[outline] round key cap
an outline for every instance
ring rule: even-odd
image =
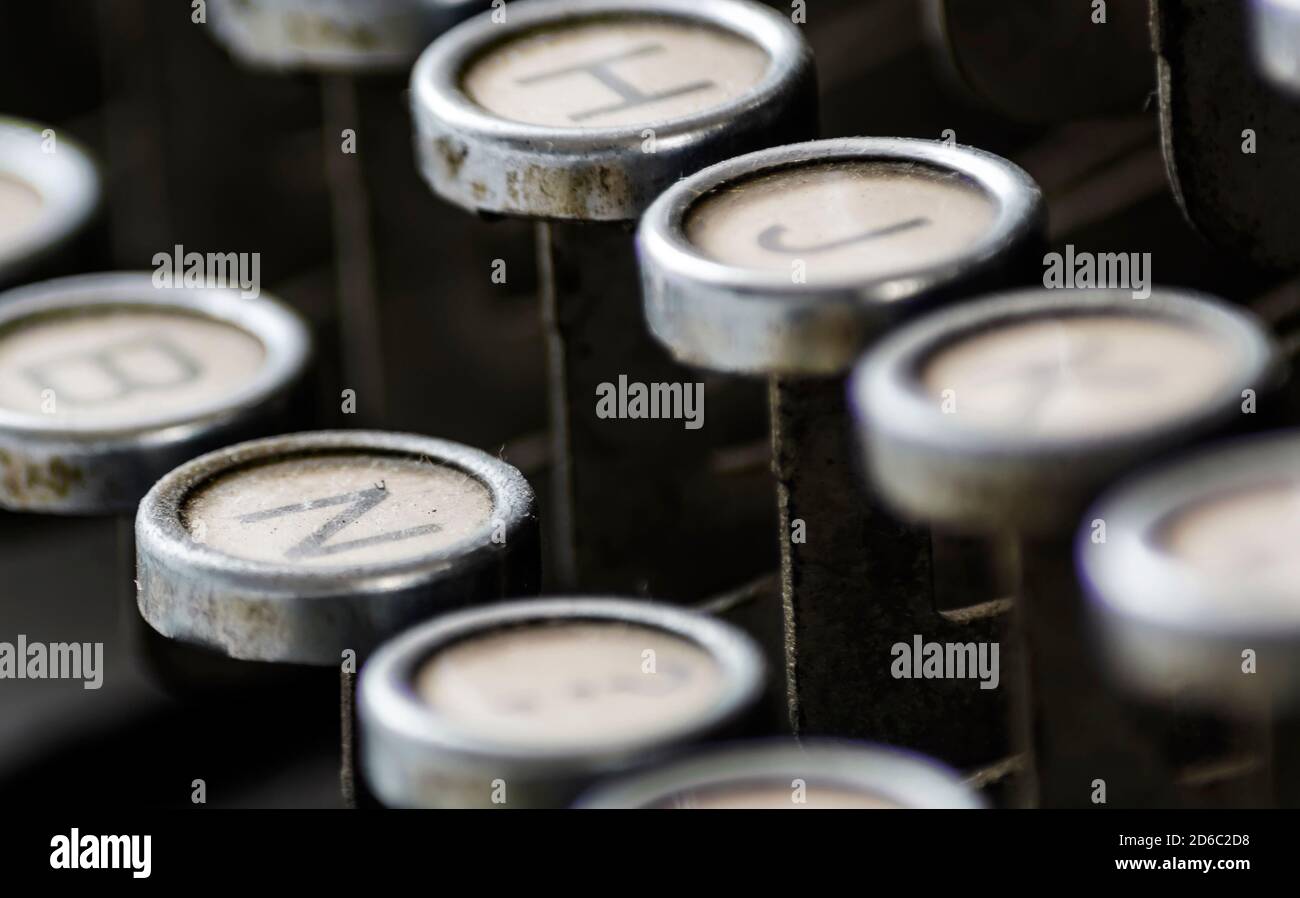
[[[1072,534],[1087,502],[1111,480],[1142,461],[1220,430],[1247,426],[1258,403],[1266,403],[1279,380],[1281,356],[1262,326],[1246,313],[1204,295],[1160,288],[1143,300],[1121,291],[1037,289],[997,296],[928,316],[892,334],[863,359],[852,378],[851,396],[875,489],[910,517],[977,532],[1011,536],[1020,566],[1016,604],[1022,640],[1002,656],[1002,670],[1013,671],[1022,663],[1012,652],[1026,652],[1029,675],[1013,727],[1034,761],[1022,783],[1023,802],[1084,807],[1096,802],[1097,781],[1107,784],[1111,804],[1166,805],[1179,801],[1160,729],[1169,722],[1136,716],[1105,688],[1087,639],[1083,602],[1074,573]]]
[[[579,800],[576,807],[590,809],[980,809],[984,803],[951,771],[921,756],[869,745],[813,739],[796,745],[783,742],[741,744],[707,751],[599,786]]]
[[[218,40],[244,64],[259,68],[330,71],[387,70],[405,67],[441,32],[465,17],[487,6],[487,0],[210,0],[211,25]]]
[[[1022,169],[983,151],[925,140],[851,138],[806,143],[755,152],[715,165],[676,184],[650,206],[638,231],[646,316],[652,334],[684,364],[770,377],[773,462],[778,484],[786,656],[791,723],[800,734],[850,735],[916,748],[962,766],[994,762],[1006,748],[999,693],[974,681],[897,680],[891,673],[891,650],[921,633],[983,643],[993,642],[1003,604],[987,604],[958,623],[941,615],[932,599],[931,536],[908,528],[862,495],[845,396],[844,373],[866,345],[917,310],[1032,277],[1042,251],[1044,216],[1040,191]]]
[[[852,394],[875,483],[893,502],[914,516],[975,530],[1011,527],[1022,533],[1056,533],[1071,526],[1096,488],[1146,456],[1240,420],[1244,401],[1275,386],[1281,365],[1272,341],[1252,316],[1204,295],[1161,288],[1146,299],[1132,298],[1127,292],[1035,289],[981,301],[924,318],[874,349],[854,374]]]
[[[1022,170],[1003,159],[976,149],[913,139],[847,138],[779,147],[728,160],[679,183],[648,209],[637,235],[644,274],[646,316],[653,334],[682,361],[718,370],[772,375],[833,375],[847,370],[866,344],[890,324],[926,305],[1004,279],[1039,253],[1044,213],[1038,188]]]
[[[362,671],[359,698],[367,780],[385,805],[427,807],[563,807],[597,777],[652,760],[683,746],[739,727],[762,691],[763,664],[757,649],[744,634],[712,618],[660,605],[608,599],[542,599],[450,615],[403,634],[381,648]]]
[[[614,221],[633,220],[654,197],[677,178],[745,148],[777,144],[811,132],[816,113],[811,56],[796,27],[780,15],[757,4],[730,0],[522,0],[509,6],[504,24],[485,14],[459,26],[424,52],[413,70],[411,86],[417,150],[424,176],[437,194],[469,210],[540,218]]]
[[[1300,502],[1300,433],[1287,431],[1220,445],[1131,478],[1108,492],[1088,513],[1075,545],[1081,576],[1109,667],[1127,689],[1171,706],[1197,705],[1240,726],[1243,722],[1271,735],[1261,754],[1270,767],[1273,802],[1284,807],[1300,807],[1300,766],[1296,762],[1300,733],[1300,589],[1294,548]],[[1096,521],[1105,522],[1105,542],[1095,538]]]
[[[72,238],[88,224],[99,205],[101,190],[99,177],[92,159],[75,142],[38,124],[0,116],[0,284],[15,282]]]
[[[1084,520],[1106,522],[1106,542],[1095,542],[1090,525],[1081,529],[1077,543],[1081,574],[1104,637],[1109,660],[1130,687],[1165,699],[1182,698],[1232,712],[1260,711],[1294,705],[1300,696],[1300,560],[1294,550],[1300,495],[1300,436],[1290,431],[1219,445],[1125,481],[1097,501]],[[1245,649],[1257,654],[1258,666],[1248,674],[1242,669]]]
[[[532,490],[517,469],[478,450],[433,438],[362,431],[294,434],[240,444],[197,458],[162,477],[142,502],[137,518],[139,607],[147,621],[164,636],[207,646],[239,659],[332,666],[348,648],[362,655],[398,629],[446,610],[534,588],[538,579]]]
[[[0,508],[48,513],[103,514],[131,510],[158,477],[179,463],[209,449],[264,430],[285,411],[308,362],[311,341],[298,315],[270,297],[244,299],[238,290],[222,288],[156,288],[147,272],[84,275],[39,283],[0,294]]]

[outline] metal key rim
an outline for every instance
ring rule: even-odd
[[[1077,570],[1089,608],[1112,661],[1121,676],[1142,689],[1163,693],[1173,687],[1212,701],[1248,703],[1259,699],[1258,688],[1293,696],[1300,688],[1300,664],[1287,662],[1300,648],[1300,602],[1285,613],[1290,594],[1273,595],[1263,606],[1239,600],[1244,582],[1203,577],[1199,572],[1159,551],[1152,542],[1160,528],[1178,512],[1191,509],[1203,502],[1285,482],[1297,482],[1297,459],[1300,455],[1300,431],[1292,430],[1232,440],[1213,445],[1158,467],[1138,472],[1108,490],[1088,511],[1075,539]],[[1241,673],[1241,649],[1249,647],[1261,651],[1260,674],[1248,678]],[[1091,535],[1093,519],[1106,521],[1106,543],[1094,544]]]
[[[175,565],[190,576],[241,589],[264,591],[272,603],[278,595],[288,602],[320,596],[356,594],[397,591],[410,585],[465,571],[496,556],[510,541],[510,537],[533,518],[533,492],[519,470],[477,449],[441,439],[411,434],[359,430],[355,431],[318,431],[270,437],[241,443],[195,458],[164,476],[142,500],[136,518],[136,534],[141,553]],[[369,565],[334,565],[309,568],[245,559],[210,548],[195,540],[180,519],[181,510],[192,492],[223,475],[262,464],[302,457],[343,454],[370,454],[429,461],[473,477],[488,489],[493,503],[492,516],[483,526],[455,543],[413,559]],[[505,543],[495,543],[492,538],[499,524],[504,524]]]
[[[34,226],[25,229],[22,237],[0,246],[0,282],[16,276],[30,263],[34,262],[66,242],[91,219],[100,205],[102,189],[98,169],[88,152],[77,142],[60,134],[56,135],[58,150],[49,154],[43,151],[43,125],[15,118],[0,117],[0,172],[29,185],[42,197],[42,211]]]
[[[806,99],[800,91],[811,83],[811,52],[797,27],[772,9],[744,0],[520,0],[509,5],[507,21],[497,24],[487,12],[458,25],[433,42],[418,59],[411,73],[411,102],[418,144],[455,142],[459,160],[454,166],[458,171],[467,157],[483,156],[494,170],[539,168],[562,179],[585,180],[595,170],[615,170],[632,185],[628,196],[608,201],[609,207],[588,216],[595,220],[634,220],[648,201],[683,171],[699,167],[678,162],[700,146],[726,139],[738,127],[777,129],[787,107]],[[676,21],[713,28],[752,42],[768,55],[768,68],[758,85],[718,106],[679,118],[646,121],[627,126],[562,128],[507,120],[478,105],[462,90],[461,77],[470,64],[496,47],[534,32],[577,22],[608,20],[612,18]],[[432,188],[446,199],[472,210],[561,220],[586,218],[537,199],[535,210],[528,201],[501,196],[485,185],[470,190],[426,160],[421,167]],[[647,128],[653,129],[659,150],[651,155],[641,150]]]
[[[712,368],[750,373],[831,374],[847,368],[873,333],[898,317],[916,299],[963,278],[977,278],[1008,259],[1016,245],[1038,235],[1046,219],[1040,190],[1027,173],[1007,160],[975,148],[913,138],[843,138],[802,143],[758,151],[719,163],[678,182],[650,205],[636,235],[645,283],[645,311],[652,333],[680,359]],[[992,225],[979,241],[942,263],[868,279],[847,276],[808,284],[793,284],[789,272],[738,267],[705,256],[686,236],[685,223],[698,203],[722,188],[806,165],[818,166],[836,162],[886,162],[957,175],[998,208]],[[800,332],[820,326],[832,329],[848,327],[860,333],[843,350],[801,345]]]
[[[1264,327],[1250,314],[1206,294],[1179,289],[1157,288],[1148,299],[1135,299],[1123,290],[1052,290],[1035,288],[998,295],[929,315],[889,335],[860,361],[850,377],[849,394],[860,439],[876,482],[892,502],[914,514],[956,525],[986,529],[989,525],[1036,531],[1054,526],[1049,509],[1031,499],[1048,484],[1068,495],[1151,451],[1159,450],[1187,435],[1203,433],[1230,422],[1239,411],[1244,389],[1263,391],[1276,385],[1283,373],[1280,353]],[[1151,426],[1103,434],[1056,436],[1015,434],[954,426],[936,398],[923,391],[916,376],[925,361],[946,346],[980,332],[1033,319],[1106,315],[1166,319],[1216,338],[1232,353],[1235,365],[1217,399]]]
[[[783,785],[792,777],[802,778],[810,785],[849,788],[896,802],[909,809],[983,809],[984,803],[953,771],[927,757],[884,746],[827,739],[811,739],[796,745],[785,742],[738,744],[707,751],[596,787],[574,805],[582,809],[633,809],[659,806],[678,794],[783,778]]]
[[[195,316],[235,327],[260,342],[265,354],[263,365],[252,380],[232,394],[191,407],[187,412],[156,415],[122,427],[105,426],[101,421],[78,425],[46,415],[29,415],[0,407],[0,434],[13,439],[45,440],[86,445],[88,451],[102,443],[124,443],[144,439],[156,442],[176,442],[193,437],[209,426],[217,426],[242,410],[264,404],[303,376],[311,354],[311,338],[301,318],[276,298],[264,293],[256,299],[244,299],[235,288],[199,287],[157,288],[148,272],[117,272],[71,276],[20,287],[0,294],[0,334],[27,321],[66,314],[140,310]]]
[[[762,689],[764,666],[760,651],[742,632],[722,622],[700,614],[655,603],[612,598],[547,598],[499,604],[444,616],[399,635],[377,650],[363,669],[359,687],[360,714],[366,733],[367,751],[377,765],[407,765],[406,780],[480,764],[506,765],[511,770],[559,776],[592,774],[621,767],[682,740],[714,732],[736,721],[757,701]],[[442,720],[415,694],[412,684],[416,671],[441,648],[491,631],[558,621],[625,624],[663,631],[705,650],[720,668],[724,688],[711,710],[701,717],[669,727],[656,736],[589,750],[528,748],[475,737]]]

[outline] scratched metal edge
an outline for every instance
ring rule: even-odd
[[[450,609],[536,591],[540,565],[535,502],[532,488],[515,468],[474,448],[428,437],[367,431],[323,431],[250,441],[197,458],[164,476],[142,501],[136,518],[138,607],[143,618],[163,636],[210,648],[236,659],[319,665],[338,664],[345,649],[363,656],[391,634]],[[179,509],[192,489],[234,466],[295,453],[318,451],[380,451],[433,459],[477,478],[493,493],[493,517],[480,531],[437,552],[399,562],[366,566],[341,565],[311,570],[239,559],[195,543],[179,521]],[[505,543],[492,542],[494,522],[504,524]]]

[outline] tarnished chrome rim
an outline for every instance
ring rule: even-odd
[[[236,658],[314,664],[336,664],[345,648],[363,653],[397,630],[444,610],[482,599],[472,585],[491,581],[504,588],[511,565],[536,565],[534,492],[518,469],[477,449],[432,437],[372,431],[320,431],[253,440],[198,457],[165,475],[142,500],[136,518],[139,607],[144,618],[163,635],[211,647]],[[181,521],[181,512],[190,493],[213,479],[240,467],[295,457],[339,453],[373,453],[425,461],[461,471],[482,483],[490,493],[494,512],[482,527],[455,543],[412,559],[374,564],[343,564],[311,569],[234,557],[196,541]]]
[[[284,412],[311,359],[312,343],[306,325],[296,313],[266,293],[256,299],[244,299],[236,288],[156,288],[148,272],[119,272],[55,279],[0,293],[0,334],[25,322],[62,314],[128,309],[187,314],[228,324],[257,339],[265,351],[262,367],[248,383],[229,394],[186,410],[151,416],[120,427],[94,421],[78,422],[0,408],[0,507],[24,511],[101,514],[132,510],[156,479],[182,461],[232,439],[247,438],[249,428],[273,429],[273,419]]]
[[[558,598],[509,603],[443,617],[400,635],[377,651],[362,671],[358,696],[367,777],[381,799],[393,806],[429,804],[417,794],[422,783],[446,783],[449,795],[456,795],[458,779],[479,777],[484,769],[526,785],[550,779],[585,785],[597,776],[644,762],[683,742],[697,740],[734,723],[752,708],[763,690],[764,666],[760,651],[744,633],[712,617],[656,603],[610,598]],[[665,631],[702,648],[717,662],[725,685],[721,697],[705,715],[667,729],[653,737],[587,751],[525,747],[497,743],[466,734],[439,717],[416,695],[412,682],[420,666],[444,646],[499,629],[557,620],[624,623]]]
[[[926,140],[897,138],[842,138],[766,149],[725,161],[682,180],[659,197],[646,212],[638,231],[638,249],[643,271],[645,313],[652,333],[681,361],[720,370],[749,373],[832,374],[848,368],[872,336],[920,298],[959,280],[985,278],[996,268],[1024,260],[1017,248],[1037,243],[1046,220],[1040,191],[1032,179],[1013,163],[981,150]],[[985,237],[947,262],[875,279],[845,278],[811,284],[793,284],[787,272],[740,268],[708,258],[688,241],[685,223],[697,203],[719,190],[766,174],[835,161],[908,163],[958,175],[984,194],[998,209]]]
[[[36,220],[17,238],[0,245],[0,283],[13,281],[25,270],[64,243],[85,227],[99,207],[102,191],[99,173],[89,153],[74,141],[60,133],[55,134],[55,152],[46,152],[43,125],[17,119],[0,117],[0,175],[7,175],[31,186],[42,198],[42,208]]]
[[[850,402],[873,482],[893,504],[915,517],[962,527],[1039,532],[1073,524],[1079,511],[1068,502],[1101,486],[1106,479],[1154,452],[1225,425],[1239,415],[1243,389],[1265,391],[1276,385],[1282,371],[1281,354],[1263,326],[1252,315],[1207,295],[1184,290],[1158,289],[1142,300],[1121,291],[1032,289],[1004,294],[933,313],[887,336],[856,366],[849,384]],[[926,359],[949,344],[981,331],[1036,318],[1106,314],[1168,319],[1213,335],[1231,355],[1234,368],[1219,399],[1151,427],[1091,437],[993,433],[958,426],[921,387],[917,375]],[[1044,495],[1057,495],[1061,502],[1043,502]]]
[[[639,809],[669,806],[675,795],[719,788],[777,781],[788,788],[792,779],[802,779],[810,786],[836,786],[860,791],[909,809],[983,809],[982,800],[952,771],[930,759],[904,751],[870,744],[813,739],[794,744],[784,741],[734,745],[707,751],[599,786],[579,800],[576,807],[588,809]]]
[[[816,98],[811,53],[798,28],[775,11],[747,0],[519,0],[506,6],[506,22],[496,23],[488,12],[459,25],[435,41],[420,57],[411,74],[411,95],[417,154],[423,175],[437,195],[470,211],[569,220],[634,220],[659,192],[687,173],[744,150],[811,137],[816,122]],[[769,55],[769,68],[756,87],[724,104],[690,116],[618,127],[558,128],[506,120],[477,105],[461,88],[461,76],[467,66],[491,48],[541,28],[612,17],[672,19],[721,29],[752,41]],[[642,150],[647,126],[655,130],[657,152],[647,153]]]

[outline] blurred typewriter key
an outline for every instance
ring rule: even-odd
[[[92,221],[100,204],[101,183],[94,163],[84,150],[66,136],[39,124],[0,116],[0,287],[50,271]]]
[[[984,0],[924,0],[928,36],[952,76],[973,95],[1002,114],[1023,122],[1063,122],[1142,111],[1155,83],[1148,26],[1148,9],[1145,2],[1117,2],[1099,5],[1093,0],[1002,0],[992,7]]]
[[[363,670],[359,694],[365,770],[369,786],[385,805],[408,807],[565,807],[596,779],[660,759],[690,744],[743,730],[763,690],[764,664],[757,648],[740,630],[704,615],[656,603],[610,599],[538,599],[450,615],[403,634],[380,648]]]
[[[649,594],[677,601],[724,590],[761,570],[732,571],[719,562],[719,542],[744,514],[723,480],[707,471],[716,442],[705,419],[700,375],[673,364],[645,333],[634,307],[639,291],[631,225],[654,197],[684,174],[743,151],[813,136],[817,109],[811,55],[797,27],[775,11],[741,0],[528,0],[510,5],[504,24],[484,13],[436,41],[414,66],[411,88],[418,160],[433,191],[453,204],[481,214],[537,219],[539,272],[548,348],[556,505],[554,552],[560,584],[584,589]],[[741,383],[732,382],[710,396],[709,415],[725,421]],[[771,504],[765,500],[752,525],[760,533]],[[736,560],[750,567],[765,554],[751,549]]]
[[[861,350],[897,321],[921,307],[1023,279],[1041,253],[1043,215],[1039,191],[1025,173],[1007,161],[982,151],[919,140],[863,138],[821,141],[761,151],[716,165],[673,186],[646,213],[639,235],[649,329],[681,362],[770,378],[774,468],[778,484],[791,722],[798,733],[860,736],[919,749],[959,765],[995,761],[1006,744],[1000,693],[972,681],[895,679],[890,648],[921,633],[928,639],[994,641],[999,623],[991,607],[963,622],[940,614],[931,599],[930,534],[905,527],[869,499],[863,492],[846,401],[844,374]]]
[[[782,742],[740,744],[709,750],[598,786],[579,800],[575,807],[589,809],[978,809],[984,806],[979,797],[951,771],[923,757],[888,748],[830,740],[806,740],[798,744]]]
[[[212,24],[216,38],[246,65],[258,68],[349,72],[400,69],[407,66],[433,39],[455,23],[487,6],[487,0],[210,0]]]
[[[1268,79],[1276,85],[1292,93],[1300,92],[1300,3],[1295,0],[1250,0],[1251,20],[1257,66]]]
[[[1267,268],[1294,269],[1300,266],[1300,243],[1294,235],[1294,211],[1300,204],[1300,174],[1293,162],[1300,151],[1300,102],[1268,83],[1253,53],[1246,3],[1222,3],[1215,0],[1151,0],[1154,42],[1158,55],[1160,117],[1166,170],[1176,198],[1189,222],[1216,247]],[[1294,48],[1283,30],[1277,29],[1276,39]]]
[[[102,689],[65,695],[67,700],[142,711],[151,692],[145,668],[134,609],[131,522],[137,504],[156,479],[182,461],[230,441],[264,433],[283,420],[310,356],[308,331],[296,315],[272,298],[245,299],[235,290],[211,288],[156,288],[149,273],[108,273],[45,281],[0,294],[0,509],[6,549],[1,576],[7,636],[103,643],[107,670]],[[40,715],[46,694],[33,687],[12,697],[33,702],[26,710]],[[46,728],[21,724],[25,714],[8,703],[2,716],[30,734]],[[67,719],[101,719],[88,709]]]
[[[1101,682],[1098,665],[1087,643],[1082,601],[1074,575],[1073,534],[1086,503],[1113,478],[1140,462],[1221,429],[1247,426],[1247,396],[1262,396],[1278,384],[1279,355],[1264,329],[1249,315],[1202,295],[1165,288],[1142,300],[1117,291],[1051,291],[1038,289],[998,296],[929,316],[888,337],[860,363],[852,382],[852,396],[873,482],[885,497],[911,517],[971,531],[1008,534],[1017,544],[1020,582],[1016,605],[1028,679],[1015,727],[1020,740],[1029,743],[1033,765],[1022,800],[1049,806],[1089,806],[1096,780],[1104,780],[1111,805],[1170,803],[1170,775],[1147,733],[1136,728]],[[1016,680],[1022,662],[1003,651],[1004,681]]]
[[[164,636],[206,647],[244,661],[340,668],[342,674],[343,784],[345,799],[356,802],[352,700],[357,666],[379,642],[409,625],[451,609],[537,591],[538,549],[532,490],[517,469],[476,449],[427,437],[364,431],[300,433],[243,443],[195,459],[164,476],[142,501],[136,522],[139,608],[145,619]]]
[[[1167,703],[1200,705],[1237,722],[1272,730],[1273,796],[1278,806],[1300,808],[1300,560],[1295,551],[1300,492],[1300,432],[1283,432],[1226,443],[1140,474],[1107,492],[1089,512],[1076,543],[1081,576],[1110,669],[1128,689]],[[1089,519],[1106,522],[1107,542],[1095,543],[1086,524]]]

